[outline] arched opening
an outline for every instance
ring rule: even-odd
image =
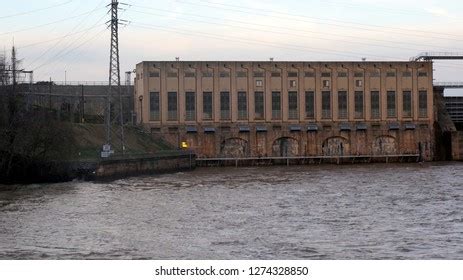
[[[393,155],[397,154],[397,144],[395,138],[391,136],[381,136],[376,138],[373,144],[372,150],[374,155]]]
[[[222,142],[220,148],[220,155],[221,157],[232,158],[237,158],[246,157],[248,154],[249,149],[248,146],[248,141],[245,140],[240,138],[230,138],[223,141]]]
[[[332,137],[327,139],[323,142],[322,147],[323,155],[326,156],[340,156],[349,155],[350,153],[350,146],[346,138],[340,137]]]
[[[291,157],[298,156],[299,154],[299,145],[296,139],[288,137],[277,138],[273,143],[272,148],[272,156],[277,157]]]

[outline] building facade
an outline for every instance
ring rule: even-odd
[[[159,134],[178,147],[183,140],[201,157],[211,158],[320,156],[377,155],[394,155],[421,154],[425,160],[432,160],[434,142],[433,75],[431,62],[238,62],[190,62],[186,61],[162,62],[141,62],[136,66],[135,97],[135,110],[137,114],[137,121],[154,134]]]

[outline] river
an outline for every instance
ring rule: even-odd
[[[463,163],[428,163],[424,164],[377,164],[367,165],[228,168],[202,168],[191,172],[124,179],[108,183],[76,182],[20,186],[0,186],[0,259],[463,259]]]

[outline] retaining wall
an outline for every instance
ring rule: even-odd
[[[189,153],[182,153],[178,155],[158,156],[154,156],[138,158],[112,159],[101,161],[95,170],[94,179],[99,180],[104,180],[122,178],[133,176],[155,174],[159,174],[163,173],[194,169],[196,166],[196,155],[188,152]]]

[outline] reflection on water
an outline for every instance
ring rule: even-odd
[[[193,172],[149,177],[132,178],[108,183],[75,182],[59,184],[4,187],[0,194],[0,259],[145,259],[399,259],[463,259],[463,164],[450,163],[446,164],[427,164],[331,166],[300,166],[292,167],[199,169]]]

